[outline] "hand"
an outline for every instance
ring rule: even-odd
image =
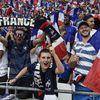
[[[47,48],[51,47],[53,45],[49,43],[48,43],[46,47]]]
[[[79,58],[77,55],[72,55],[71,58],[71,62],[78,62]]]
[[[52,55],[56,54],[55,53],[54,47],[50,46],[52,47],[49,47],[49,49]]]
[[[10,85],[12,85],[18,80],[15,78],[13,79],[12,79],[8,81]]]
[[[71,68],[75,68],[77,64],[78,60],[79,62],[79,57],[76,55],[71,55],[71,56],[68,62]]]

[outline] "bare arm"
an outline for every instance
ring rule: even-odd
[[[6,39],[2,36],[0,36],[0,42],[2,42],[3,43],[6,48],[8,43],[7,40],[8,39]]]
[[[55,52],[54,48],[52,47],[50,47],[50,50],[53,56],[57,67],[55,71],[56,74],[60,74],[64,72],[64,67],[62,63]]]
[[[71,56],[68,62],[71,68],[75,68],[79,59],[80,58],[76,55],[71,55]]]
[[[46,33],[42,33],[44,34],[39,38],[35,40],[33,40],[33,46],[37,46],[36,45],[41,43],[41,41],[42,43],[46,36]]]
[[[38,45],[37,45],[29,51],[31,52],[29,53],[34,54],[35,53],[37,48],[38,48]]]
[[[0,50],[0,60],[4,54],[4,51],[2,50]]]
[[[14,84],[17,80],[23,76],[28,73],[27,67],[26,67],[22,69],[14,79],[9,80],[9,84]]]
[[[13,39],[14,41],[14,35],[13,37],[14,33],[12,32],[7,32],[5,37],[7,40],[10,35],[12,41]]]
[[[66,31],[65,26],[61,26],[60,25],[59,30],[61,34],[59,34],[63,37],[66,33]]]

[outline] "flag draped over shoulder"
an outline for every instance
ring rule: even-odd
[[[88,42],[91,43],[96,50],[98,52],[100,48],[100,31],[98,30],[97,30],[94,35],[90,38]]]
[[[95,92],[100,93],[100,49],[97,55],[96,59],[93,64],[90,70],[83,83],[84,85],[90,89]]]
[[[90,43],[92,43],[90,44],[94,47],[97,52],[99,51],[100,47],[100,30],[97,30],[94,34],[88,41]],[[82,41],[82,37],[80,33],[77,33],[77,39],[80,41]]]

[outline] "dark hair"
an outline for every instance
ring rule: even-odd
[[[71,20],[71,16],[68,14],[64,14],[64,17],[66,17],[70,20]]]
[[[79,23],[78,28],[78,29],[83,25],[85,25],[89,27],[88,23],[84,21],[83,21]]]
[[[51,54],[50,50],[46,48],[45,48],[41,50],[38,56],[39,57],[40,57],[42,53],[50,53]]]
[[[14,31],[15,35],[16,33],[16,31],[19,30],[24,32],[25,34],[25,29],[22,27],[16,27]]]
[[[19,30],[24,32],[24,34],[25,38],[23,39],[28,40],[29,40],[31,36],[31,34],[30,27],[16,27],[14,31],[14,32],[16,35],[16,31]]]
[[[93,17],[92,15],[88,15],[84,16],[83,20],[86,21],[90,18],[94,18]]]

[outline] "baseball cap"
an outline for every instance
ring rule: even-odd
[[[78,28],[78,29],[83,25],[85,25],[89,27],[88,23],[84,21],[83,21],[79,23]]]

